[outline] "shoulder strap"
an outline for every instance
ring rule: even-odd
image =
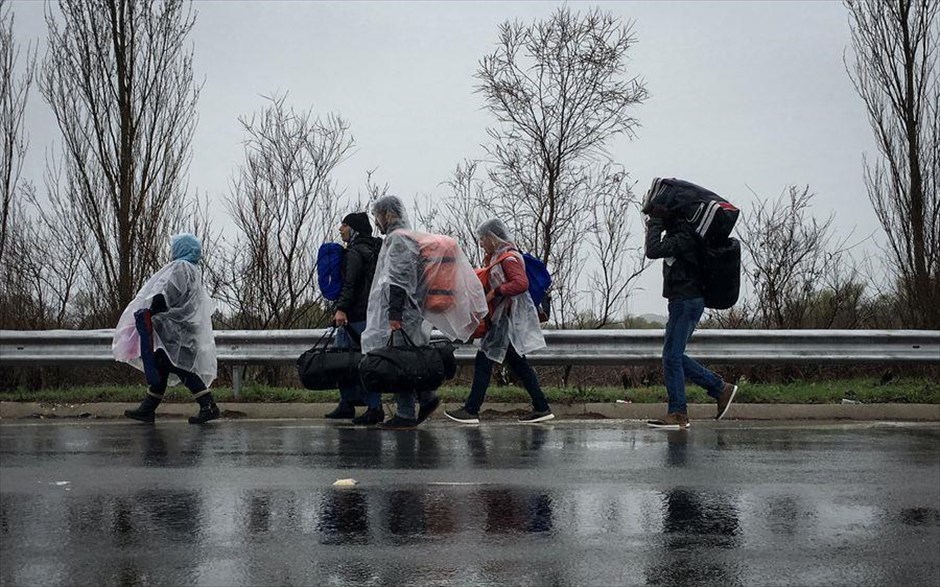
[[[495,266],[505,260],[513,256],[514,253],[518,253],[518,250],[514,249],[510,249],[499,256],[495,260],[485,267],[486,271],[491,270]]]

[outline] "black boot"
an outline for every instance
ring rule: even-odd
[[[220,411],[213,398],[211,393],[207,393],[196,398],[199,405],[200,409],[196,416],[189,417],[187,421],[191,424],[202,424],[220,417]]]
[[[380,406],[376,408],[368,408],[363,414],[352,419],[352,423],[356,425],[375,425],[383,422],[385,418],[384,408]]]
[[[341,401],[334,410],[324,415],[325,418],[330,419],[353,419],[356,415],[355,408],[351,405]]]
[[[158,396],[149,391],[137,409],[130,410],[125,410],[124,415],[129,418],[149,423],[155,422],[155,410],[162,400],[162,396]]]

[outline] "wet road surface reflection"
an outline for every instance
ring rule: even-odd
[[[0,424],[0,585],[425,585],[936,585],[940,563],[940,427],[925,425],[758,425],[733,422],[698,426],[689,432],[652,431],[635,423],[560,423],[549,426],[494,424],[462,428],[437,421],[419,431],[395,432],[283,421],[275,422],[224,422],[201,428],[168,421],[149,426],[121,422]],[[352,477],[359,482],[354,488],[332,488],[333,480]]]

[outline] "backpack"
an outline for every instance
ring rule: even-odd
[[[316,262],[317,277],[318,285],[324,298],[330,301],[336,301],[339,297],[343,286],[342,269],[342,263],[345,252],[345,248],[337,242],[322,243],[318,250]]]
[[[702,275],[704,303],[707,308],[719,310],[729,309],[737,302],[740,292],[741,256],[740,242],[734,238],[728,238],[721,244],[707,243],[704,248],[704,261]]]
[[[682,218],[692,225],[695,231],[706,243],[723,245],[730,236],[740,212],[734,205],[710,190],[689,182],[673,178],[654,178],[651,186],[644,199],[642,213],[667,219]]]
[[[539,259],[528,253],[523,253],[522,255],[525,262],[526,273],[529,284],[529,293],[533,301],[537,308],[545,306],[549,300],[547,293],[552,284],[552,278],[545,264]],[[548,312],[546,309],[545,313],[547,317]]]

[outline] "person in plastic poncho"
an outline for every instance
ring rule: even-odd
[[[480,342],[480,349],[475,356],[474,375],[470,393],[462,409],[444,412],[446,416],[458,422],[470,424],[479,423],[479,412],[485,397],[495,363],[506,363],[522,382],[533,403],[533,410],[518,421],[528,423],[552,420],[554,416],[534,371],[524,355],[546,346],[534,303],[529,293],[524,259],[517,249],[504,223],[498,219],[484,221],[477,229],[477,235],[485,252],[484,266],[489,268],[489,290],[486,297],[491,304],[490,326]]]
[[[213,304],[203,287],[197,264],[201,257],[201,243],[192,234],[178,234],[171,238],[171,261],[155,273],[143,286],[122,314],[115,330],[112,349],[115,360],[128,363],[144,372],[149,388],[147,395],[137,409],[124,411],[128,418],[154,423],[155,410],[162,400],[167,386],[182,383],[190,390],[200,407],[198,414],[188,419],[191,424],[201,424],[220,417],[220,412],[208,388],[217,375],[217,356],[211,320]]]
[[[423,281],[440,269],[437,265],[421,259],[418,241],[427,236],[412,230],[403,204],[397,196],[383,196],[373,203],[373,213],[377,227],[386,237],[380,251],[367,308],[367,325],[361,339],[362,354],[390,344],[401,346],[407,343],[397,331],[403,331],[413,344],[420,346],[429,344],[432,325],[452,340],[468,340],[486,313],[485,296],[479,281],[466,257],[458,250],[453,261],[453,281],[450,285],[454,300],[446,311],[433,311],[426,309]],[[441,404],[436,392],[428,392],[417,398],[421,408],[415,413],[415,393],[396,393],[397,415],[380,425],[389,429],[411,429],[429,417]]]

